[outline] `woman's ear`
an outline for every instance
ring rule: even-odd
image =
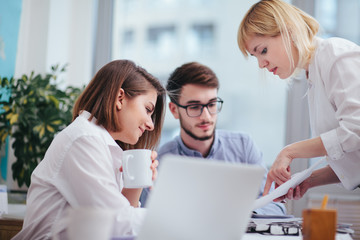
[[[177,107],[175,103],[171,102],[169,102],[169,108],[175,119],[179,119],[178,107]]]
[[[118,94],[116,100],[116,108],[119,112],[121,110],[123,103],[124,98],[125,100],[125,93],[123,89],[121,87],[118,92]]]

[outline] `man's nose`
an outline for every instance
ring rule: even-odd
[[[211,114],[208,108],[204,106],[202,112],[200,116],[201,119],[209,119],[211,116]]]

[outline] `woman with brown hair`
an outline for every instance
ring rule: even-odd
[[[27,210],[22,231],[13,239],[50,239],[55,235],[66,237],[66,225],[63,223],[68,209],[82,207],[113,209],[117,214],[115,226],[117,235],[135,235],[146,210],[139,208],[139,198],[143,188],[128,189],[123,187],[120,170],[121,166],[121,157],[123,150],[145,148],[154,150],[159,141],[164,115],[165,91],[159,81],[142,68],[127,60],[117,60],[109,63],[99,70],[76,102],[73,111],[73,122],[56,136],[46,153],[44,158],[33,172],[27,198]],[[157,153],[153,151],[151,168],[153,173],[153,181],[156,177],[158,161],[156,159]]]

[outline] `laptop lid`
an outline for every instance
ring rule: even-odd
[[[259,193],[264,171],[262,167],[258,166],[228,163],[214,160],[187,157],[176,155],[166,155],[162,159],[159,169],[159,174],[154,188],[150,193],[147,205],[148,211],[140,230],[137,240],[158,240],[163,239],[180,240],[205,239],[209,240],[230,239],[240,239],[245,232],[251,214],[252,206]]]

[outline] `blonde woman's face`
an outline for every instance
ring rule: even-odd
[[[250,55],[256,57],[260,68],[266,68],[267,70],[275,75],[278,75],[281,79],[285,79],[291,76],[295,69],[298,63],[298,53],[296,49],[293,45],[291,46],[292,56],[294,60],[294,64],[291,63],[287,54],[284,43],[282,39],[281,34],[275,37],[263,36],[259,36],[255,35],[246,42],[246,48]]]

